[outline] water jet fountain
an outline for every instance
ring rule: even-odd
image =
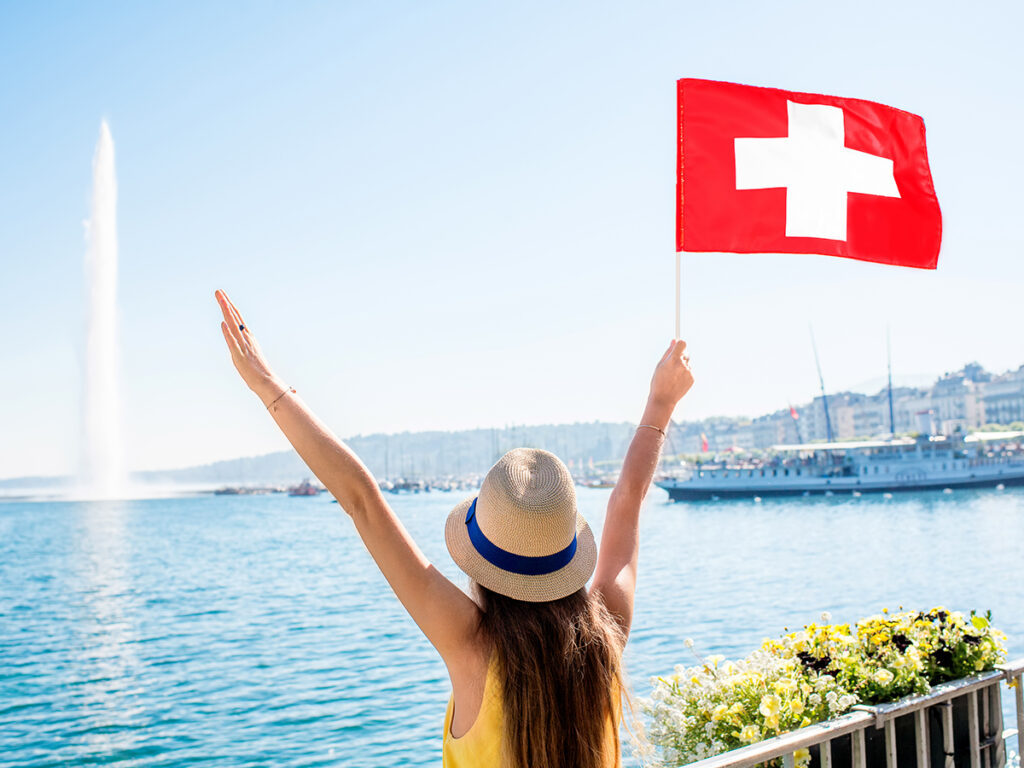
[[[103,120],[93,160],[93,180],[90,218],[86,224],[87,248],[84,267],[86,292],[86,304],[81,444],[77,497],[96,499],[124,498],[127,478],[124,465],[118,385],[119,364],[117,330],[117,272],[118,250],[116,223],[117,186],[115,173],[113,140],[107,122]]]

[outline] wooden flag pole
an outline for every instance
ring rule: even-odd
[[[676,269],[675,292],[675,306],[676,310],[675,323],[675,338],[679,339],[681,336],[681,255],[679,251],[676,252]]]

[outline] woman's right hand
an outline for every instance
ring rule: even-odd
[[[687,342],[674,338],[656,367],[651,382],[649,401],[654,405],[672,410],[693,385],[694,379],[689,363],[689,359],[685,352]]]

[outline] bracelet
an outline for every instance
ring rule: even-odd
[[[667,436],[665,431],[658,427],[654,425],[648,424],[640,424],[637,428],[645,427],[653,429],[659,432],[663,437]]]
[[[283,392],[274,399],[271,403],[266,406],[269,411],[271,405],[275,403],[282,397],[289,392],[295,393],[297,391],[293,388],[287,387]]]

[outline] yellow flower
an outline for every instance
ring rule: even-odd
[[[811,756],[809,750],[805,748],[794,751],[794,757],[795,765],[799,768],[804,768],[809,765]]]
[[[762,697],[759,708],[759,712],[765,717],[765,726],[774,730],[779,729],[779,718],[781,707],[781,700],[779,696],[772,694],[768,694]]]
[[[750,724],[743,727],[741,731],[736,736],[744,743],[750,744],[760,740],[761,736],[759,727],[755,724]]]
[[[711,713],[711,719],[716,722],[725,718],[729,712],[729,708],[724,704],[718,704]]]
[[[789,702],[789,707],[792,714],[798,716],[802,714],[805,708],[804,703],[798,699],[794,699]]]
[[[759,709],[760,713],[766,717],[774,715],[778,716],[781,706],[781,700],[779,696],[772,694],[768,694],[763,696],[760,702]]]
[[[791,693],[797,689],[797,682],[789,678],[781,678],[773,684],[773,686],[776,692],[781,694],[786,693]]]

